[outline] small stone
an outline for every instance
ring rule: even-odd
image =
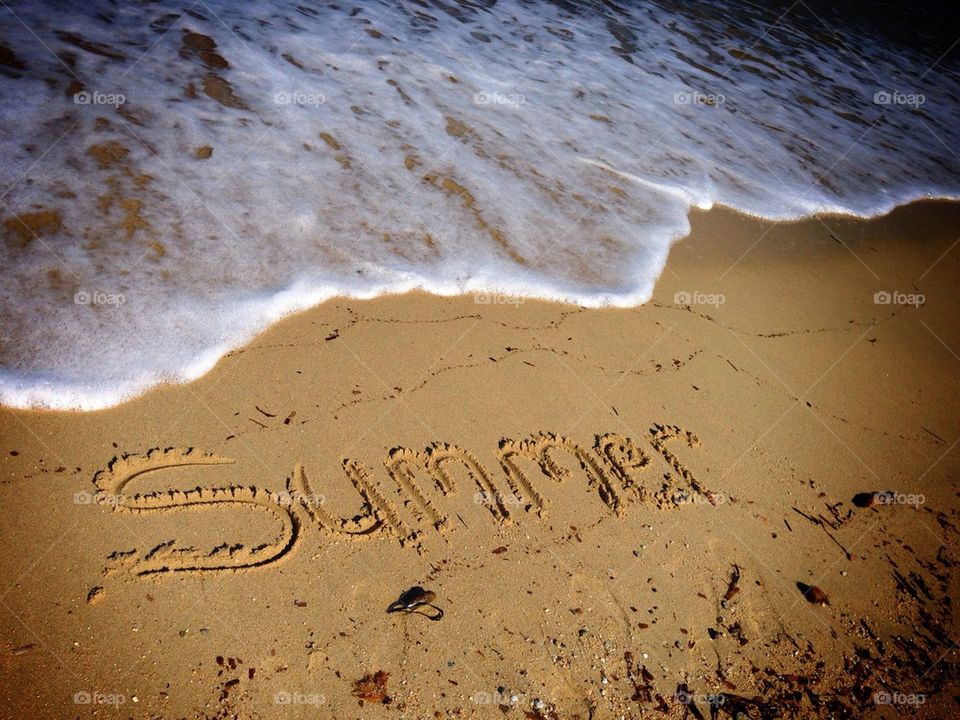
[[[797,586],[809,603],[822,606],[829,606],[829,600],[825,592],[820,588],[816,586],[810,586],[798,581]]]

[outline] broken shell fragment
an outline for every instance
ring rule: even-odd
[[[432,604],[436,596],[434,592],[423,588],[419,586],[413,586],[401,594],[399,598],[388,606],[387,613],[400,612],[415,613],[420,607],[429,607],[437,612],[432,615],[424,613],[416,613],[422,614],[432,620],[438,620],[443,617],[444,611]]]

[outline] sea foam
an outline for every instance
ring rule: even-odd
[[[921,197],[960,197],[956,117],[960,85],[955,62],[936,59],[943,47],[892,46],[888,38],[804,12],[787,13],[701,2],[695,10],[645,3],[606,4],[604,9],[569,2],[337,3],[209,0],[186,11],[178,3],[19,2],[0,19],[0,168],[3,280],[0,301],[0,402],[11,406],[92,409],[110,406],[160,383],[193,380],[279,317],[337,296],[363,298],[418,289],[442,295],[492,292],[599,306],[640,304],[648,300],[672,243],[689,232],[688,211],[720,204],[765,218],[788,219],[828,212],[870,217]]]

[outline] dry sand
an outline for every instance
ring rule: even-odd
[[[957,598],[960,338],[957,310],[960,206],[921,202],[872,223],[831,217],[777,226],[718,210],[694,215],[692,236],[675,246],[652,301],[639,309],[599,310],[501,298],[407,296],[331,303],[282,321],[192,385],[161,388],[112,410],[82,414],[0,410],[0,718],[576,718],[711,717],[711,698],[722,717],[948,717],[957,712]],[[433,622],[430,608],[387,614],[386,607],[414,584],[432,591],[444,617]],[[889,503],[857,508],[856,493],[893,490]],[[797,583],[820,587],[830,604],[808,603]],[[923,305],[875,303],[876,292],[902,293],[896,301],[926,300]]]

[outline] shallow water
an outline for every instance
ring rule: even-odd
[[[689,208],[721,204],[775,220],[832,211],[872,217],[918,197],[960,197],[957,116],[960,76],[952,55],[937,60],[951,42],[936,32],[936,20],[908,25],[879,13],[838,15],[814,3],[763,8],[703,3],[452,2],[346,3],[229,2],[126,4],[12,1],[0,18],[0,233],[4,271],[0,304],[0,403],[89,409],[111,405],[162,381],[192,379],[278,317],[336,295],[365,297],[417,288],[441,294],[488,292],[558,299],[589,305],[635,305],[648,299],[672,243],[687,234]]]

